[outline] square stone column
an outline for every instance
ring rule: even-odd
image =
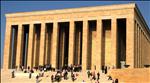
[[[74,54],[74,40],[75,30],[74,21],[72,20],[70,21],[69,34],[69,57],[68,55],[69,59],[68,64],[69,65],[73,64],[73,60],[74,56],[73,58]]]
[[[11,48],[10,50],[11,42],[11,35],[12,29],[11,31],[12,27],[11,29],[11,24],[7,22],[6,23],[6,28],[5,35],[4,48],[3,62],[3,68],[4,70],[8,69],[9,65],[10,65],[9,62],[9,58],[11,51],[10,53]]]
[[[96,66],[96,70],[100,70],[100,69],[102,65],[101,63],[102,59],[101,60],[102,52],[102,20],[98,18],[97,21],[97,27],[96,25],[97,30],[97,34],[96,38],[97,36],[96,42],[97,40],[97,55],[93,57],[95,57],[94,63],[95,61]]]
[[[134,26],[135,24],[134,28],[135,26],[135,32],[134,36],[135,34],[135,40],[134,38],[135,42],[134,40],[135,46],[135,61],[134,59],[135,64],[134,67],[137,68],[137,61],[138,49],[138,31],[137,22],[135,20]]]
[[[133,68],[134,66],[134,32],[135,34],[134,27],[134,17],[135,16],[131,15],[127,17],[127,21],[126,24],[127,22],[126,33],[126,64],[131,66],[128,67],[130,68]]]
[[[111,23],[111,46],[112,44],[111,52],[112,60],[112,64],[110,64],[116,68],[117,66],[117,24],[116,20],[118,20],[116,18],[112,18]],[[107,58],[107,57],[106,56],[106,58]]]
[[[138,68],[142,67],[141,66],[141,62],[142,50],[142,32],[141,27],[139,27],[140,29],[139,35],[140,34],[139,36],[140,40],[139,42],[140,46],[139,48],[140,52],[139,50],[140,54],[138,58],[139,62],[138,64],[139,64]]]
[[[58,31],[59,33],[58,28],[58,24],[55,20],[53,23],[53,28],[52,41],[52,58],[51,56],[52,60],[51,58],[52,62],[51,60],[52,67],[56,68],[56,62],[57,58],[56,58],[58,54],[58,49],[57,51],[58,47]]]
[[[23,29],[24,30],[21,24],[19,24],[18,27],[18,34],[17,43],[17,47],[16,60],[16,66],[20,67],[19,66],[21,65],[22,60],[21,56],[22,58],[22,52],[23,46],[22,48],[23,38],[23,31],[24,33]]]
[[[34,27],[32,22],[29,26],[29,34],[28,47],[28,53],[27,62],[27,66],[33,67],[33,63],[31,62],[33,62],[33,58],[32,58],[34,50]]]
[[[65,44],[65,35],[66,37],[64,30],[63,31],[60,38],[62,38],[60,40],[61,42],[60,49],[61,47],[60,51],[61,49],[60,58],[61,56],[60,63],[60,67],[65,66],[63,65],[64,63],[64,54],[65,46],[64,48]]]
[[[88,31],[89,33],[88,28],[88,20],[84,19],[83,22],[83,38],[82,43],[83,41],[82,46],[83,44],[82,51],[82,70],[85,71],[87,67],[87,63],[88,59],[87,61],[87,56],[88,42]]]
[[[35,32],[33,34],[33,49],[32,53],[33,51],[32,58],[32,66],[35,67],[36,65],[36,56],[38,56],[37,51],[37,46],[38,48],[37,44],[38,40],[37,39],[38,37],[36,31],[36,27],[34,25],[34,30]]]
[[[47,25],[45,23],[41,23],[41,28],[40,41],[40,50],[39,61],[39,65],[44,65],[45,64],[45,60],[44,62],[45,59],[44,60],[45,57],[46,48],[45,43],[45,39],[46,29],[45,25]]]
[[[137,49],[137,55],[135,59],[136,59],[136,65],[135,63],[136,67],[137,69],[139,66],[139,59],[138,58],[140,54],[140,49],[139,51],[140,47],[140,31],[139,33],[140,29],[139,24],[137,27],[137,47],[138,51]]]

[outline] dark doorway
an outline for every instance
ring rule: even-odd
[[[25,67],[27,67],[27,61],[28,47],[28,39],[29,35],[28,37],[29,33],[29,25],[23,25],[23,30],[22,28],[23,32],[22,38],[23,36],[22,41],[22,53],[21,57],[22,55],[21,60],[21,65]]]
[[[34,24],[34,47],[33,60],[32,59],[33,63],[33,66],[37,66],[36,67],[39,65],[39,58],[40,44],[40,36],[41,28],[41,24]]]
[[[89,20],[88,23],[88,43],[87,48],[88,46],[87,60],[87,69],[90,70],[91,70],[92,64],[92,56],[94,56],[93,49],[92,49],[94,45],[94,42],[96,34],[96,29],[97,23],[96,25],[96,20]]]
[[[52,48],[53,50],[52,45],[52,39],[53,27],[53,23],[46,23],[46,38],[45,45],[46,43],[45,47],[46,45],[46,50],[45,59],[44,57],[45,64],[51,64],[51,56],[52,58],[51,52]]]
[[[58,22],[59,32],[58,47],[57,63],[57,68],[59,69],[64,66],[67,66],[68,64],[68,48],[69,44],[68,46],[69,42],[69,22],[60,22],[59,24]]]
[[[16,58],[17,44],[18,30],[18,25],[12,25],[11,28],[12,28],[11,31],[11,39],[10,43],[11,41],[10,49],[9,62],[9,69],[11,69],[15,68],[16,64]]]
[[[111,49],[110,46],[111,48],[111,20],[109,19],[105,19],[107,20],[102,20],[102,30],[103,28],[102,33],[102,59],[101,57],[102,62],[101,60],[102,66],[110,65],[109,64],[108,62],[111,62],[108,60],[112,60],[107,58],[111,57],[110,53]],[[107,61],[107,62],[106,63],[106,61]]]
[[[126,19],[117,19],[117,33],[118,31],[117,36],[117,45],[118,43],[117,48],[117,67],[120,68],[121,68],[121,61],[124,61],[125,63],[126,59]]]
[[[74,65],[79,65],[80,64],[81,66],[82,62],[82,34],[83,26],[83,22],[81,21],[76,21],[75,24],[75,32],[74,39],[75,37],[74,42],[74,55],[73,60],[74,64],[73,62]]]

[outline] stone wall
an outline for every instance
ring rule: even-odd
[[[112,76],[113,79],[117,79],[115,78],[119,79],[119,82],[132,83],[149,83],[150,81],[150,68],[136,68],[134,69],[131,68],[127,69],[113,69],[108,72],[108,74]]]

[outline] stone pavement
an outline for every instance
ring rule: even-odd
[[[35,80],[36,75],[40,72],[39,71],[34,73],[33,75],[32,73],[32,77],[33,78],[29,79],[29,73],[24,73],[20,71],[16,71],[15,74],[15,78],[11,78],[11,71],[13,70],[9,70],[7,71],[1,70],[1,83],[36,83],[36,78]],[[76,72],[80,75],[78,75],[77,80],[76,80],[73,82],[72,82],[71,78],[71,74],[69,71],[68,76],[69,77],[68,80],[64,80],[63,77],[60,83],[78,83],[82,83],[83,78],[84,79],[86,83],[95,83],[95,81],[90,81],[90,79],[88,79],[86,72]],[[44,75],[44,77],[40,77],[39,82],[40,83],[51,83],[51,78],[50,78],[52,74],[54,74],[57,72],[46,72]],[[108,79],[106,75],[100,72],[100,83],[112,83],[112,81],[110,80],[106,80]]]

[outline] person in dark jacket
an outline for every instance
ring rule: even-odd
[[[32,75],[31,71],[30,73],[29,71],[29,79],[31,79]]]
[[[15,71],[13,69],[12,74],[12,78],[16,77],[15,76]]]
[[[97,80],[99,80],[100,74],[98,71],[97,76]]]
[[[53,83],[54,81],[54,75],[52,75],[51,78],[51,82]]]

